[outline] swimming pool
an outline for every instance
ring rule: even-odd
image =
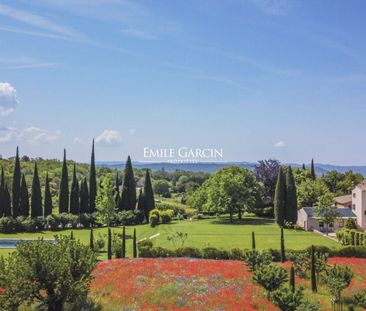
[[[17,244],[26,242],[31,241],[35,241],[35,239],[20,239],[12,238],[14,239],[8,238],[10,239],[0,239],[0,249],[12,249],[16,248]],[[42,241],[48,242],[55,243],[55,240],[53,239],[45,239]]]

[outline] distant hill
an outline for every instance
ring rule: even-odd
[[[253,170],[256,163],[252,162],[210,162],[188,163],[177,163],[155,162],[133,162],[134,167],[142,169],[143,168],[147,168],[153,171],[159,170],[163,168],[169,172],[173,172],[177,170],[181,170],[195,172],[212,173],[223,167],[227,167],[233,165],[235,165]],[[356,173],[359,173],[366,177],[366,166],[341,166],[328,164],[324,164],[316,163],[316,174],[321,175],[329,171],[334,170],[343,173],[347,171],[351,170]],[[96,163],[98,167],[99,166],[103,166],[111,168],[119,169],[124,168],[125,162],[115,161],[101,161]],[[292,163],[288,165],[290,165],[293,167],[300,167],[303,165]]]

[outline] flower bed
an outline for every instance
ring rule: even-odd
[[[90,295],[103,306],[103,310],[112,310],[124,308],[129,308],[141,310],[254,310],[278,310],[265,297],[263,289],[252,282],[252,274],[247,269],[243,262],[228,260],[224,261],[191,259],[186,258],[148,259],[136,259],[114,260],[100,263],[94,273],[94,280],[92,281]]]

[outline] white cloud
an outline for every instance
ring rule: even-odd
[[[73,140],[74,145],[75,144],[79,144],[86,145],[91,143],[92,142],[88,142],[79,137],[75,137]]]
[[[151,40],[153,40],[157,38],[156,36],[150,33],[140,29],[132,28],[128,28],[130,29],[125,29],[121,30],[122,33],[126,35],[131,36],[142,39]]]
[[[0,116],[8,115],[9,114],[14,111],[17,106],[19,103],[16,93],[16,89],[10,84],[6,82],[2,83],[0,83]]]
[[[35,145],[47,144],[56,140],[60,137],[62,133],[58,130],[53,132],[43,129],[37,127],[31,126],[31,127],[20,129],[16,127],[4,127],[0,128],[0,144],[2,144],[20,141],[24,141],[30,144]]]
[[[274,147],[279,148],[287,147],[286,146],[286,145],[284,141],[281,141],[277,142],[274,146]]]
[[[106,129],[99,135],[95,138],[95,142],[99,144],[110,145],[115,145],[120,143],[121,141],[121,136],[119,132],[115,130],[112,130]]]
[[[258,8],[266,14],[271,15],[284,15],[287,13],[290,4],[288,0],[252,0]]]

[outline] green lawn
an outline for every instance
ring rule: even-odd
[[[255,232],[257,249],[265,249],[272,248],[279,249],[280,245],[280,231],[278,226],[270,219],[250,217],[246,217],[241,221],[235,220],[235,224],[230,224],[227,218],[208,219],[191,221],[186,220],[182,221],[176,221],[167,225],[162,225],[152,228],[148,225],[142,225],[136,226],[138,240],[159,233],[161,234],[153,240],[155,245],[169,248],[173,248],[172,243],[166,237],[176,232],[184,232],[189,234],[184,246],[194,246],[200,248],[208,246],[222,248],[229,250],[233,248],[251,248],[251,231]],[[312,245],[322,245],[330,247],[338,247],[341,245],[334,241],[315,233],[302,231],[285,230],[285,244],[286,248],[297,249],[302,249]],[[55,232],[28,233],[6,234],[0,234],[0,238],[36,238],[38,237],[51,238],[56,234],[70,234],[70,230]],[[89,230],[80,229],[82,230],[73,230],[74,237],[87,244],[89,243]],[[128,237],[127,248],[127,256],[131,256],[132,252],[132,241],[133,227],[126,227],[126,232]],[[96,240],[98,233],[107,234],[107,228],[95,229],[94,236]],[[8,249],[0,249],[0,255],[5,255],[12,251]],[[121,228],[112,228],[112,230],[121,232]],[[105,258],[106,254],[101,254],[101,259]]]

